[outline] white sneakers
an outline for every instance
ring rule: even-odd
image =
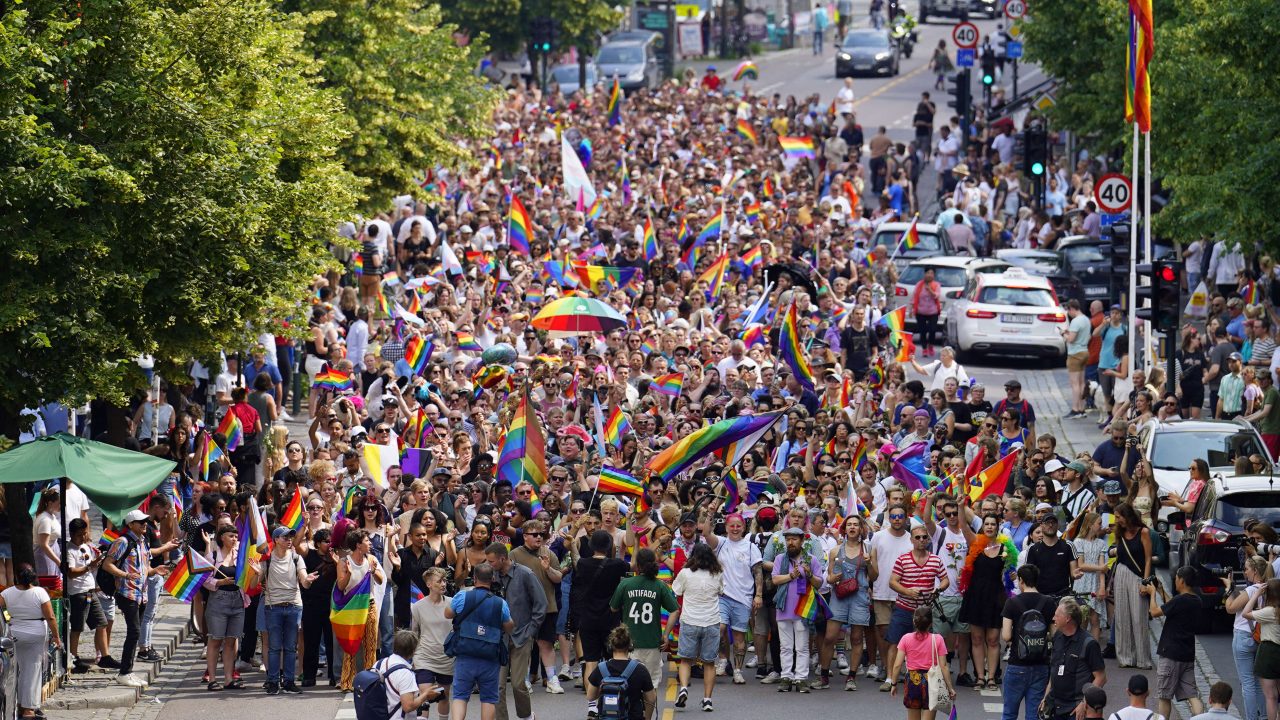
[[[564,694],[564,690],[558,677],[553,675],[547,679],[545,691],[548,694]]]
[[[146,681],[134,674],[130,673],[117,675],[116,682],[120,685],[128,687],[141,688],[145,688],[147,685]]]
[[[723,658],[718,658],[715,663],[715,674],[718,676],[725,676],[727,673],[727,659]]]
[[[735,669],[733,673],[733,684],[741,685],[746,683],[746,681],[741,670]]]

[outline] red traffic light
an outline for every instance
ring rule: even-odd
[[[1159,279],[1163,282],[1175,282],[1177,279],[1177,275],[1174,268],[1167,266],[1163,266],[1159,268]]]

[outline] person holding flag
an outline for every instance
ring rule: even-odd
[[[269,642],[267,658],[267,679],[264,689],[269,696],[281,693],[298,694],[302,692],[294,680],[294,671],[297,664],[298,631],[301,623],[302,607],[301,589],[309,587],[318,577],[318,573],[308,573],[302,558],[294,549],[295,529],[280,525],[272,533],[273,549],[262,562],[257,580],[263,591],[263,600],[266,604],[266,617]]]

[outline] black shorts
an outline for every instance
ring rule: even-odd
[[[578,628],[578,635],[582,648],[582,661],[587,662],[600,662],[609,657],[611,653],[607,647],[607,639],[612,627],[586,625]]]
[[[453,682],[453,676],[440,673],[425,669],[415,669],[416,681],[418,685],[429,685],[434,684],[442,687],[447,693]]]
[[[1183,395],[1180,401],[1180,405],[1181,409],[1186,410],[1192,408],[1202,408],[1205,400],[1205,389],[1202,384],[1197,386],[1184,386],[1182,389]]]
[[[107,618],[96,596],[96,590],[85,593],[70,595],[70,614],[69,618],[70,630],[74,632],[83,632],[87,623],[90,630],[107,625]]]
[[[557,623],[559,612],[552,613],[548,612],[545,616],[535,635],[536,640],[544,641],[550,643],[554,643],[557,636]]]

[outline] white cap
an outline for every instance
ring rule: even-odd
[[[134,522],[146,522],[149,518],[147,513],[139,509],[135,509],[127,514],[124,519],[124,524],[128,524]]]
[[[1055,457],[1049,460],[1046,464],[1044,469],[1046,473],[1051,473],[1066,467],[1062,462]]]
[[[1053,511],[1053,506],[1046,502],[1042,502],[1035,505],[1034,512],[1039,512],[1043,510]]]

